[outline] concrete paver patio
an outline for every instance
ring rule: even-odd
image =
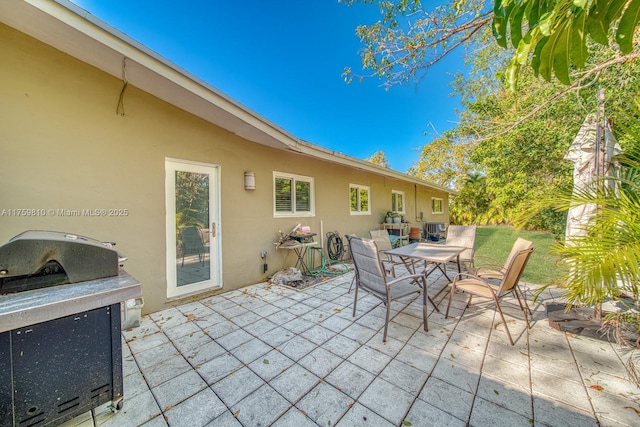
[[[363,292],[359,294],[356,317],[352,317],[353,292],[348,293],[353,272],[299,291],[283,286],[264,283],[174,307],[143,317],[140,327],[123,332],[125,407],[115,415],[105,406],[96,409],[99,426],[364,426],[483,425],[611,426],[640,424],[640,389],[625,379],[625,354],[605,340],[562,333],[548,326],[543,303],[555,300],[559,292],[547,289],[534,306],[531,286],[524,286],[533,314],[532,329],[528,330],[515,300],[503,305],[516,345],[511,346],[492,306],[476,300],[459,319],[467,297],[455,294],[451,317],[444,319],[448,293],[443,293],[436,298],[441,313],[429,309],[429,333],[422,329],[420,296],[393,303],[387,343],[382,343],[385,310],[378,300]],[[92,425],[90,413],[65,425]],[[430,285],[430,296],[445,285],[442,278]]]

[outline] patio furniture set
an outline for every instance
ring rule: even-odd
[[[449,282],[436,295],[447,289],[450,293],[445,318],[448,318],[453,294],[463,292],[469,295],[467,307],[475,296],[488,299],[493,301],[503,323],[511,345],[514,345],[499,301],[506,295],[514,295],[523,313],[527,326],[530,327],[528,317],[531,312],[522,293],[518,287],[518,283],[530,256],[534,249],[532,243],[518,237],[503,267],[492,264],[475,266],[474,259],[476,226],[457,226],[453,225],[449,227],[446,241],[444,245],[417,242],[393,248],[386,230],[370,231],[371,239],[365,239],[354,236],[348,236],[350,253],[355,267],[354,281],[356,285],[353,312],[355,317],[359,288],[380,299],[386,307],[386,318],[382,342],[386,341],[390,312],[391,302],[415,293],[421,293],[423,297],[423,329],[428,332],[428,323],[427,300],[439,312],[438,307],[428,295],[429,276],[438,270]],[[455,264],[458,272],[452,279],[446,272],[449,264]],[[397,277],[396,267],[403,265],[408,273]]]

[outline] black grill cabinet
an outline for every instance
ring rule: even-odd
[[[71,283],[64,269],[56,268],[52,275],[57,282],[63,276],[62,284],[56,284],[48,279],[43,281],[43,272],[25,275],[18,283],[13,277],[10,284],[19,283],[22,291],[0,295],[0,426],[55,426],[110,401],[114,407],[121,407],[123,398],[122,356],[120,306],[122,301],[141,297],[141,284],[118,266],[116,257],[116,275]],[[59,265],[86,264],[91,260],[59,262],[55,257],[45,260],[41,256],[40,261],[50,266],[52,261]],[[15,265],[13,261],[0,260],[0,267]],[[38,285],[35,289],[27,289],[32,277]],[[71,248],[81,257],[83,252],[81,248]],[[50,253],[51,243],[47,242],[44,246]],[[113,258],[107,254],[105,258],[113,262]],[[88,253],[96,255],[93,247]]]

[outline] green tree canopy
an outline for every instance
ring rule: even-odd
[[[604,64],[589,64],[588,59],[594,48],[589,42],[593,41],[603,46],[617,46],[620,54],[618,60],[624,61],[638,58],[638,53],[634,51],[634,38],[640,15],[640,0],[556,0],[552,1],[530,0],[495,0],[494,7],[493,32],[499,45],[506,48],[511,44],[515,50],[507,70],[510,87],[514,87],[520,66],[531,64],[535,73],[549,82],[553,75],[565,85],[571,84],[572,69],[601,68]]]
[[[458,127],[449,133],[455,137],[455,143],[471,146],[469,162],[484,177],[486,194],[478,194],[479,201],[468,206],[486,206],[487,210],[479,215],[475,210],[475,221],[482,223],[511,223],[533,201],[572,185],[572,164],[564,160],[567,149],[575,137],[586,115],[596,110],[596,91],[606,89],[606,112],[613,112],[623,106],[626,92],[638,87],[638,82],[635,78],[640,72],[640,62],[622,63],[601,72],[597,80],[568,92],[563,84],[556,80],[549,82],[537,79],[532,68],[523,68],[520,73],[520,85],[517,92],[512,92],[503,84],[507,77],[501,70],[509,60],[494,43],[470,56],[473,71],[468,76],[460,75],[454,83],[454,90],[461,95],[463,107]],[[529,227],[549,229],[560,235],[564,232],[563,216],[548,210],[539,212],[538,220],[529,222]],[[615,55],[615,50],[599,45],[592,54],[595,60],[610,58]]]
[[[370,157],[364,160],[366,161],[386,168],[389,168],[389,164],[384,151],[377,151]]]
[[[456,189],[461,187],[463,179],[472,168],[469,159],[470,152],[473,147],[469,144],[459,143],[454,142],[453,138],[449,137],[450,133],[445,133],[445,135],[424,146],[419,156],[419,160],[409,169],[407,173],[415,177],[436,183],[449,188]]]

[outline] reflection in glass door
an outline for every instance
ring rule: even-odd
[[[210,165],[166,160],[167,245],[167,296],[173,297],[205,290],[221,286],[219,239],[217,234],[219,212],[217,200],[218,188],[218,167]]]

